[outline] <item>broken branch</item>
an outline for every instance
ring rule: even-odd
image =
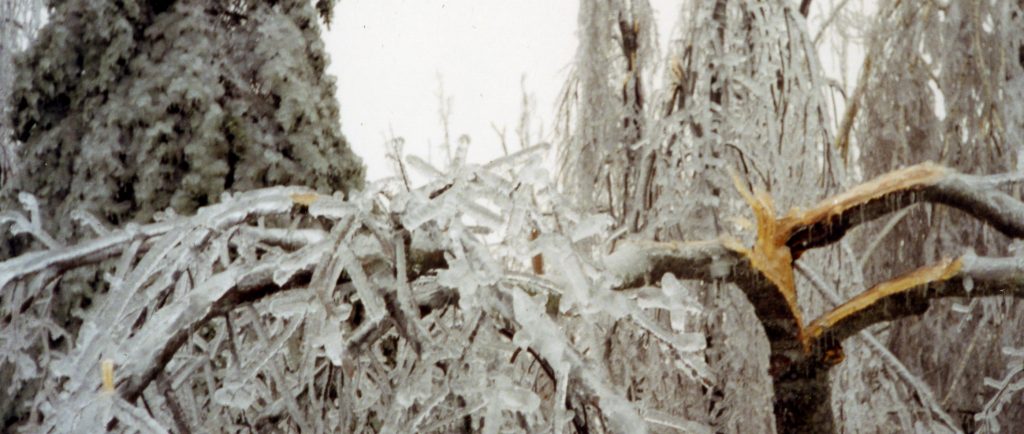
[[[813,321],[808,327],[806,334],[812,345],[812,351],[821,352],[873,324],[922,313],[929,308],[931,300],[950,297],[968,297],[1007,296],[1024,298],[1024,258],[997,258],[968,255],[954,260],[946,260],[934,265],[927,266],[877,285]]]

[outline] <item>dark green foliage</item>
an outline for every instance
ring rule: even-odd
[[[64,243],[94,235],[78,227],[71,215],[80,208],[113,225],[147,221],[169,207],[182,214],[219,200],[223,193],[284,184],[309,186],[325,193],[356,190],[363,186],[364,168],[341,134],[333,78],[325,75],[327,61],[313,4],[302,0],[270,2],[213,1],[65,0],[50,2],[50,19],[29,49],[17,58],[8,120],[19,143],[14,174],[0,189],[0,211],[22,211],[16,197],[22,190],[38,197],[47,231]],[[104,266],[63,276],[54,290],[53,318],[73,337],[79,329],[78,310],[105,291]],[[28,415],[12,405],[29,403],[38,385],[26,382],[21,388],[0,390],[0,427],[23,419]],[[34,248],[28,235],[13,236],[1,225],[0,261]],[[0,382],[11,385],[11,364],[0,364]],[[67,338],[51,338],[49,344],[32,345],[68,346]],[[319,14],[329,18],[331,2],[321,2]]]
[[[340,132],[333,79],[324,75],[327,62],[313,5],[307,1],[261,2],[202,1],[150,2],[130,1],[67,1],[56,4],[50,21],[34,44],[17,62],[18,76],[14,85],[11,120],[21,145],[20,176],[6,189],[6,204],[13,204],[14,191],[27,191],[39,197],[51,222],[66,222],[50,229],[66,240],[75,234],[66,216],[80,207],[109,222],[145,221],[169,206],[182,213],[217,200],[222,193],[282,184],[305,184],[323,192],[346,191],[363,186],[363,168]]]

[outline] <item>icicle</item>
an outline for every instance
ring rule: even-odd
[[[347,246],[340,246],[337,255],[340,262],[344,267],[350,278],[364,306],[367,316],[372,319],[376,319],[383,318],[386,313],[384,302],[379,293],[367,277],[362,265]]]

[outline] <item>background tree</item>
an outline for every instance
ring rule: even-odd
[[[6,191],[28,191],[45,198],[43,211],[56,216],[67,216],[80,209],[117,224],[130,221],[146,221],[169,206],[182,213],[216,201],[221,193],[279,184],[305,184],[323,191],[347,191],[362,185],[362,167],[340,134],[333,81],[323,74],[327,63],[314,10],[308,2],[111,2],[61,1],[52,3],[50,20],[29,51],[17,58],[18,76],[14,83],[11,114],[16,138],[22,142],[20,175]],[[69,219],[56,231],[62,240],[72,235]]]
[[[149,221],[160,211],[193,213],[197,207],[218,201],[221,194],[279,184],[307,185],[323,192],[346,191],[363,186],[363,167],[340,133],[334,80],[324,74],[327,64],[315,9],[309,1],[260,2],[230,1],[50,1],[49,20],[29,49],[17,57],[10,95],[3,94],[17,146],[17,175],[6,182],[0,200],[3,210],[18,210],[18,192],[28,192],[40,197],[40,212],[51,217],[45,228],[54,246],[83,236],[75,220],[96,221],[117,225]],[[73,335],[77,329],[73,309],[86,305],[102,285],[102,269],[82,269],[61,280],[56,314]],[[21,235],[2,238],[0,257],[9,257],[28,250],[35,239]],[[323,18],[329,19],[331,1],[319,3]],[[3,19],[24,19],[28,13],[17,13]],[[5,154],[16,147],[4,143]]]
[[[34,38],[37,30],[42,24],[44,13],[44,8],[41,1],[35,0],[5,0],[0,3],[0,17],[4,17],[0,23],[0,68],[0,101],[8,101],[15,76],[15,72],[13,59],[15,54],[25,49]],[[16,167],[16,151],[8,113],[9,105],[5,103],[0,110],[0,187],[13,176],[13,172]]]
[[[920,89],[979,55],[949,55],[949,67],[907,79],[917,87],[885,84],[897,61],[921,53],[923,38],[903,30],[917,8],[883,4],[880,22],[870,27],[870,60],[844,108],[838,107],[835,81],[827,80],[805,17],[823,14],[821,35],[849,3],[724,0],[683,4],[678,37],[660,61],[651,10],[645,1],[583,1],[580,10],[580,46],[562,109],[560,182],[550,180],[542,160],[548,145],[528,146],[481,166],[466,163],[466,144],[461,142],[444,172],[417,158],[396,156],[400,176],[375,182],[344,199],[304,187],[274,187],[226,195],[187,214],[154,213],[158,221],[116,228],[85,224],[67,246],[59,245],[32,195],[18,195],[24,213],[5,213],[8,224],[39,246],[0,264],[4,366],[11,372],[11,390],[35,381],[15,428],[27,431],[89,431],[490,432],[513,431],[638,432],[818,432],[902,430],[958,432],[966,421],[991,431],[1016,420],[1024,382],[1024,353],[1009,337],[982,382],[994,387],[969,392],[985,401],[980,411],[962,419],[936,390],[957,394],[956,384],[927,383],[887,347],[886,321],[925,314],[937,298],[966,297],[963,301],[1024,297],[1024,263],[999,244],[1024,237],[1024,205],[1015,189],[1024,179],[1015,167],[912,165],[861,183],[883,137],[905,145],[884,148],[895,155],[918,141],[917,122],[935,112],[928,93],[882,88]],[[923,255],[920,268],[864,264],[892,258],[914,239],[883,247],[890,223],[933,203],[968,213],[936,230],[946,249]],[[81,329],[69,330],[52,314],[53,286],[59,277],[107,259],[112,263],[102,278],[111,288],[80,312]],[[987,97],[953,77],[949,94],[992,108],[945,118],[962,129],[938,137],[979,145],[989,140],[967,134],[962,125],[1010,125],[1012,103],[996,90]],[[974,238],[949,238],[945,230],[980,231],[974,220],[992,228],[993,244],[977,247]],[[984,33],[995,33],[994,11],[972,16]],[[946,16],[933,25],[952,23],[956,7],[934,3]],[[405,173],[416,170],[430,180],[412,187]],[[907,354],[927,341],[899,337]],[[1020,47],[1012,38],[993,61]],[[67,345],[32,345],[61,338]],[[948,337],[957,328],[937,321]],[[997,328],[979,327],[979,339]]]
[[[679,8],[678,31],[664,60],[658,59],[652,35],[656,33],[646,1],[581,2],[581,42],[576,64],[576,80],[569,88],[568,136],[562,149],[566,190],[576,191],[590,207],[610,213],[631,239],[666,240],[694,239],[735,232],[734,220],[746,206],[736,192],[726,168],[738,169],[747,184],[770,191],[781,209],[815,200],[806,193],[826,194],[834,190],[841,170],[827,144],[830,140],[820,67],[798,12],[785,2],[753,2],[741,1],[685,2]],[[740,292],[714,284],[699,288],[703,314],[693,323],[705,331],[709,342],[704,356],[718,378],[746,378],[742,383],[718,381],[710,387],[696,388],[667,380],[666,372],[649,366],[628,367],[629,376],[645,379],[646,387],[637,396],[665,411],[715,424],[728,431],[764,432],[771,426],[770,387],[765,374],[768,360],[736,356],[750,351],[768,353],[755,318]],[[634,358],[636,335],[622,338],[621,356],[625,361]],[[651,360],[662,360],[665,354],[651,354]],[[659,76],[653,73],[660,60]],[[800,301],[821,305],[813,299]],[[651,82],[665,83],[658,89]]]
[[[852,123],[852,141],[860,146],[859,167],[870,177],[916,161],[936,161],[968,173],[991,173],[1019,171],[1023,116],[1020,112],[1021,82],[1024,77],[1024,19],[1020,1],[997,2],[931,2],[915,7],[897,2],[883,3],[868,39],[870,61],[854,95],[856,108],[846,115]],[[934,388],[937,400],[965,431],[991,429],[987,420],[974,418],[993,411],[992,388],[985,386],[985,377],[1001,378],[1011,358],[1003,349],[1021,346],[1024,311],[1020,302],[1012,298],[970,301],[950,301],[926,315],[894,323],[891,329],[881,334],[904,363]],[[1006,237],[955,210],[925,205],[879,222],[859,237],[859,259],[869,280],[909,270],[970,248],[982,255],[1006,255],[1015,250]],[[999,419],[1003,426],[1024,426],[1024,405],[1007,405]]]

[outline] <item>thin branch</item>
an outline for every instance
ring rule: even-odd
[[[836,135],[834,148],[838,149],[843,159],[844,163],[847,161],[849,149],[849,137],[855,120],[859,111],[860,103],[866,92],[868,79],[871,75],[873,53],[869,51],[861,68],[861,73],[859,77],[854,91],[851,97],[848,101],[842,120]]]
[[[394,238],[395,252],[395,261],[396,296],[388,300],[387,305],[400,335],[408,341],[416,354],[420,354],[425,344],[430,345],[430,336],[418,321],[419,316],[415,310],[415,299],[410,288],[406,259],[406,249],[411,243],[411,236],[407,230],[400,228],[396,233]]]
[[[165,375],[162,373],[158,375],[156,380],[159,391],[164,397],[172,414],[172,417],[179,434],[192,434],[184,412],[178,402],[174,392],[169,383]]]
[[[850,0],[843,0],[833,8],[828,17],[823,23],[821,27],[816,34],[813,39],[813,44],[816,46],[819,42],[825,31],[834,21],[840,12]]]
[[[806,18],[808,16],[812,1],[813,0],[802,0],[800,5],[799,7],[799,11],[802,16]]]
[[[872,240],[856,260],[857,271],[863,270],[868,260],[872,257],[874,252],[892,229],[910,212],[909,207],[899,211],[888,220],[881,230],[874,234]],[[838,304],[839,300],[834,302]]]

